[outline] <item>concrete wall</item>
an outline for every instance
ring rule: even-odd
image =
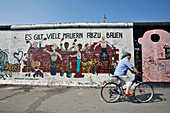
[[[139,66],[138,68],[143,70],[141,71],[145,72],[143,74],[143,81],[158,82],[170,82],[170,32],[170,22],[164,22],[166,23],[161,22],[163,23],[134,23],[134,39],[135,45],[134,43],[135,49],[135,64]]]
[[[47,85],[52,86],[56,85],[67,86],[95,86],[102,85],[105,80],[109,79],[109,76],[113,74],[113,71],[122,55],[126,52],[132,53],[132,57],[131,61],[133,64],[134,60],[133,29],[133,23],[69,23],[65,24],[47,24],[23,25],[1,26],[0,31],[0,37],[1,41],[0,46],[0,64],[0,84],[8,84],[39,85]]]
[[[162,23],[76,23],[54,24],[17,25],[0,26],[0,40],[1,38],[0,47],[0,84],[12,84],[33,85],[37,86],[40,85],[59,86],[57,85],[66,86],[102,86],[104,81],[109,79],[113,72],[121,57],[124,53],[128,52],[132,53],[131,62],[136,66],[138,70],[144,72],[142,77],[143,81],[154,82],[170,82],[170,22],[166,22]]]

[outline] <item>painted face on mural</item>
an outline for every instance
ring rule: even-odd
[[[76,45],[74,46],[75,50],[79,51],[77,50],[79,50],[79,47]]]
[[[57,50],[58,46],[54,43],[52,47],[51,47],[53,51],[54,53],[56,48]]]
[[[82,48],[82,44],[78,44],[79,52]]]
[[[103,35],[102,40],[103,41],[105,41],[105,37]]]
[[[38,47],[38,42],[34,42],[33,45],[34,47]]]
[[[67,42],[65,42],[64,45],[66,49],[69,47],[69,43]]]

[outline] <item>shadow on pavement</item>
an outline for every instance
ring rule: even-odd
[[[156,93],[155,92],[153,99],[150,101],[146,103],[154,103],[159,102],[166,101],[166,99],[161,97],[165,95],[164,94]],[[133,97],[127,97],[126,99],[125,97],[124,101],[132,102],[133,103],[140,104],[140,102],[139,102]],[[123,100],[122,100],[122,101],[123,101]]]
[[[167,101],[166,100],[165,98],[161,98],[161,96],[164,96],[164,94],[160,94],[159,92],[159,94],[157,93],[153,95],[155,96],[154,97],[152,101],[155,102]]]

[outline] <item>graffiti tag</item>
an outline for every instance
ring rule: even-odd
[[[22,64],[12,64],[6,63],[6,68],[5,66],[4,70],[12,72],[20,72],[20,65]]]
[[[90,73],[91,66],[92,67],[102,66],[102,62],[96,61],[96,59],[91,59],[91,61],[86,62],[82,62],[82,63],[83,72],[87,71],[85,72]]]
[[[164,70],[166,73],[166,65],[167,61],[166,60],[165,65],[161,65],[157,67],[157,70],[160,71]]]

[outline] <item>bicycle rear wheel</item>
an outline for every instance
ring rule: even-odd
[[[152,87],[152,86],[147,83],[140,83],[135,87],[134,92],[134,96],[137,101],[145,103],[145,102],[149,102],[153,97],[154,95],[154,91]]]
[[[111,83],[107,83],[102,87],[101,92],[101,96],[103,99],[105,101],[109,103],[111,103],[115,102],[120,98],[121,94],[121,89],[120,88],[116,83],[110,82]]]

